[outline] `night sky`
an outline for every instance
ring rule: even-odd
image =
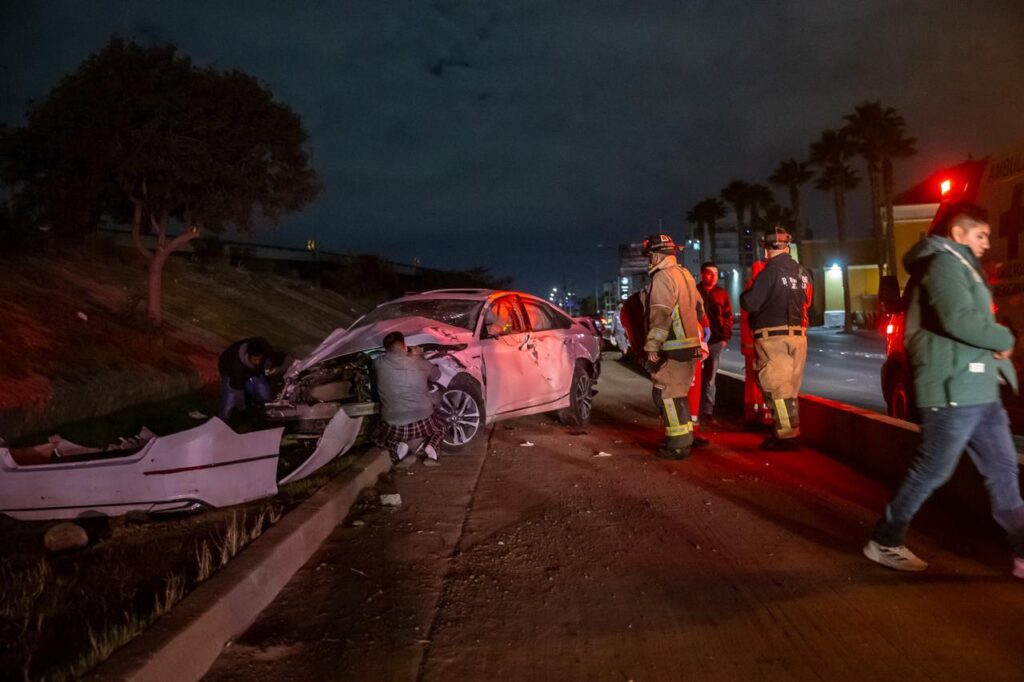
[[[244,70],[258,77],[302,116],[326,190],[309,209],[285,218],[278,233],[257,235],[257,240],[299,246],[313,236],[328,250],[369,252],[441,268],[487,266],[497,274],[514,276],[517,287],[542,294],[565,279],[586,292],[596,279],[614,277],[615,245],[655,230],[660,217],[670,235],[684,237],[686,209],[735,178],[762,184],[780,159],[806,156],[809,143],[863,100],[878,98],[904,114],[921,154],[897,166],[898,188],[911,184],[939,165],[986,154],[1024,138],[1024,7],[1019,0],[993,2],[869,0],[847,1],[436,0],[370,0],[309,3],[261,2],[7,2],[0,16],[0,113],[9,124],[20,123],[27,100],[40,97],[116,32],[143,42],[172,42],[198,63]],[[835,230],[828,197],[807,187],[805,210],[814,233],[827,237]],[[853,197],[853,233],[867,233],[866,190]]]

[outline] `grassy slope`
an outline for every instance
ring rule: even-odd
[[[301,356],[336,327],[347,325],[373,302],[354,300],[295,278],[239,271],[228,266],[204,267],[185,258],[174,258],[166,267],[164,285],[164,333],[152,334],[143,323],[144,272],[140,255],[100,242],[73,252],[0,258],[0,344],[5,360],[0,366],[0,436],[12,442],[31,432],[45,431],[63,423],[109,413],[133,404],[163,400],[217,380],[216,357],[228,343],[248,335],[264,335],[278,348]]]

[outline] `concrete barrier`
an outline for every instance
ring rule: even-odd
[[[380,475],[390,470],[391,463],[387,452],[374,450],[364,456],[283,518],[210,579],[188,595],[171,611],[116,653],[85,679],[97,681],[175,682],[200,679],[220,654],[225,644],[243,633],[320,546],[337,525],[345,518],[361,490],[375,485]]]
[[[801,439],[803,444],[812,447],[895,490],[902,480],[915,456],[921,432],[917,425],[825,398],[801,394],[799,400]],[[968,512],[973,516],[991,518],[988,496],[981,478],[968,457],[964,457],[952,479],[936,493],[937,497]],[[717,385],[719,395],[725,398],[723,406],[729,414],[742,417],[743,376],[720,369]]]

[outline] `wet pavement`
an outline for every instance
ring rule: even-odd
[[[444,456],[440,468],[415,467],[395,472],[385,491],[402,495],[400,508],[366,505],[341,525],[248,632],[227,648],[208,674],[207,680],[481,680],[485,679],[586,680],[1021,680],[1024,667],[1024,582],[1011,577],[1008,555],[993,524],[960,516],[939,504],[928,505],[910,536],[911,547],[933,565],[923,574],[900,574],[869,563],[859,552],[891,491],[814,451],[763,453],[757,449],[761,436],[731,430],[728,420],[712,435],[713,443],[686,461],[665,462],[650,455],[659,438],[648,381],[613,361],[606,361],[592,423],[583,430],[564,427],[545,415],[498,423],[463,453]]]

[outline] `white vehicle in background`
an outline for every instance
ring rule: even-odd
[[[451,449],[469,444],[487,423],[544,412],[556,412],[564,424],[583,425],[590,419],[594,386],[600,372],[600,342],[589,329],[543,299],[522,292],[473,289],[448,289],[408,295],[380,305],[345,330],[336,330],[306,358],[293,364],[286,374],[285,385],[278,399],[266,406],[268,419],[289,423],[292,433],[324,434],[308,466],[314,467],[352,445],[349,436],[363,427],[362,419],[379,411],[371,368],[372,359],[382,352],[383,337],[394,330],[404,333],[408,345],[422,347],[426,358],[442,370],[437,389],[449,423],[444,443]],[[339,434],[337,442],[328,435]]]

